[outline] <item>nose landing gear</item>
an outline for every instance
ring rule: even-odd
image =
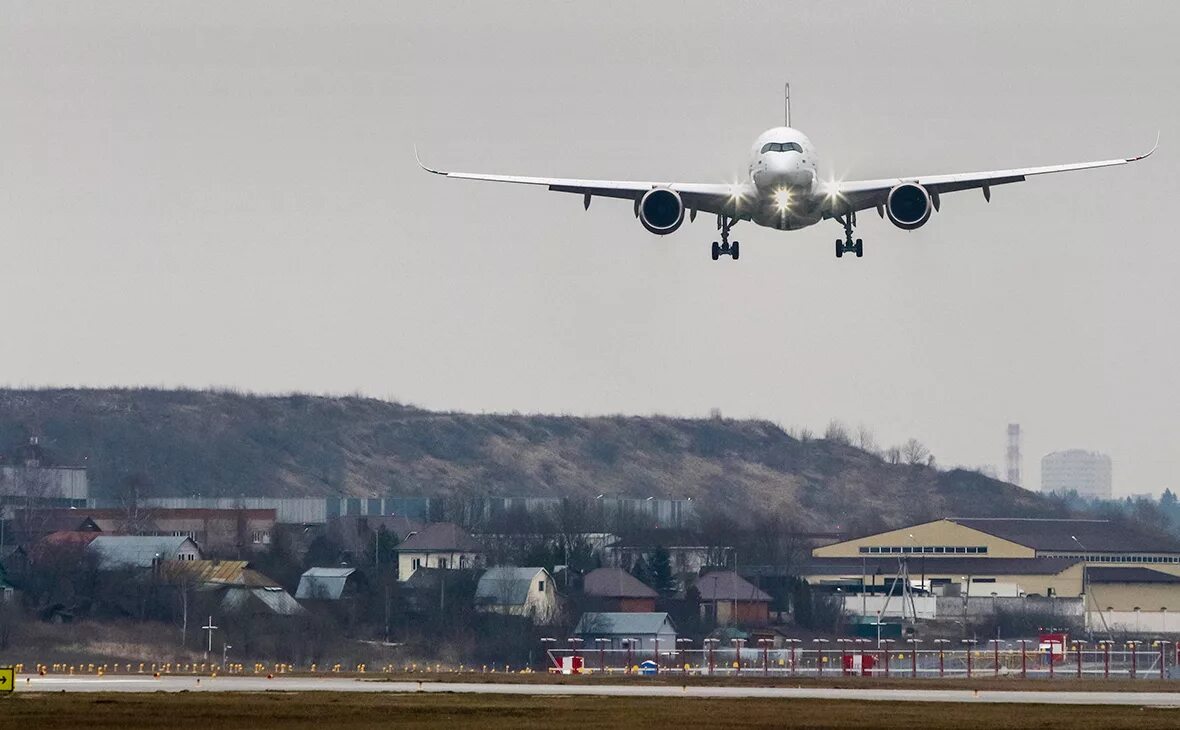
[[[855,220],[855,213],[845,213],[842,220],[838,215],[836,219],[843,223],[845,232],[845,240],[836,239],[835,246],[836,257],[840,258],[846,253],[854,253],[858,258],[863,256],[863,243],[862,239],[852,239],[853,227]]]
[[[718,215],[718,227],[721,231],[721,240],[720,244],[716,241],[712,242],[711,256],[714,261],[718,260],[721,255],[729,255],[734,260],[739,260],[739,241],[729,242],[729,231],[732,225],[736,224],[736,218],[731,222],[728,216]]]

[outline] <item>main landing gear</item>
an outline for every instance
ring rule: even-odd
[[[845,232],[845,240],[836,239],[835,248],[836,257],[840,258],[846,253],[854,253],[858,258],[863,256],[863,243],[862,239],[852,239],[853,231],[853,227],[855,220],[854,213],[844,213],[842,221],[838,215],[837,220],[843,223]]]
[[[721,231],[721,243],[714,241],[712,244],[711,256],[714,261],[718,260],[721,255],[730,255],[733,260],[739,260],[739,242],[734,240],[731,244],[728,240],[730,228],[736,223],[736,219],[731,221],[727,216],[718,215],[718,227]]]

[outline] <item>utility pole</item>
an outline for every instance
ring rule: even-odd
[[[181,582],[182,596],[182,647],[187,648],[187,626],[188,618],[187,614],[188,604],[188,586],[187,577]]]

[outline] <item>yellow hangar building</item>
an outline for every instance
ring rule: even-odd
[[[1180,541],[1107,520],[1019,518],[946,518],[814,548],[802,576],[811,585],[851,593],[883,593],[895,582],[903,564],[911,586],[938,596],[1084,598],[1085,611],[1096,613],[1093,619],[1128,626],[1133,622],[1142,629],[1180,631],[1180,615],[1170,617],[1174,628],[1168,625],[1168,612],[1180,614]]]

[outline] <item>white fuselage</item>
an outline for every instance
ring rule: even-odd
[[[757,191],[756,210],[749,213],[752,220],[760,225],[785,230],[801,228],[818,222],[821,218],[816,171],[816,152],[809,138],[801,132],[790,127],[775,127],[760,134],[752,148],[749,170],[750,178]]]

